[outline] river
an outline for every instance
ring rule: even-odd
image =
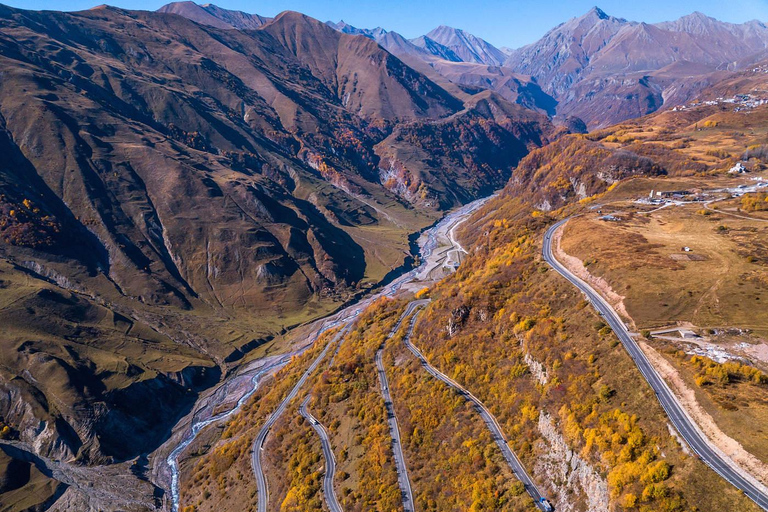
[[[166,459],[167,469],[170,475],[171,512],[178,512],[180,499],[179,488],[179,457],[205,427],[224,420],[237,413],[246,402],[257,390],[266,377],[272,375],[289,362],[293,356],[300,354],[307,350],[322,333],[337,326],[350,324],[370,303],[384,296],[391,297],[408,285],[418,283],[423,286],[430,284],[426,278],[445,256],[445,251],[436,251],[442,241],[451,246],[456,243],[452,240],[451,231],[491,198],[491,196],[470,203],[448,214],[435,225],[424,232],[418,240],[421,265],[406,272],[376,292],[326,317],[316,320],[310,324],[308,342],[295,350],[281,355],[267,357],[247,365],[239,372],[229,377],[197,404],[189,426]],[[230,402],[234,406],[222,412],[213,413],[217,405]]]

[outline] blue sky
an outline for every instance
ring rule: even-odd
[[[354,26],[371,27],[379,25],[389,30],[394,30],[408,37],[417,37],[442,24],[462,28],[481,37],[498,46],[518,47],[536,40],[550,28],[572,17],[581,15],[596,4],[610,15],[638,21],[655,22],[674,19],[697,10],[724,21],[739,22],[755,19],[768,22],[768,0],[647,0],[640,2],[630,2],[623,0],[363,0],[198,0],[199,4],[211,1],[222,7],[270,16],[285,10],[296,10],[325,21],[343,19]],[[31,9],[78,10],[89,8],[105,0],[0,0],[12,6]],[[154,10],[171,0],[106,0],[110,4],[125,8]]]

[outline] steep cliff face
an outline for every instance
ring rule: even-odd
[[[607,511],[611,509],[609,488],[606,479],[599,474],[590,464],[572,450],[565,441],[561,433],[549,415],[542,411],[539,416],[538,427],[542,437],[547,446],[542,455],[536,462],[534,472],[540,475],[541,480],[558,483],[553,486],[555,493],[551,500],[556,510],[569,511],[579,510],[577,504],[584,503],[587,511]]]

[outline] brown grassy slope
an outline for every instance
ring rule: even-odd
[[[551,415],[567,444],[605,477],[611,505],[632,510],[648,506],[653,510],[713,510],[732,507],[736,500],[747,511],[755,506],[695,459],[686,455],[667,429],[663,411],[629,357],[575,289],[546,267],[538,258],[539,240],[546,224],[541,217],[531,217],[531,208],[511,196],[511,189],[476,214],[477,249],[455,275],[442,282],[433,293],[436,298],[417,327],[415,338],[436,365],[459,381],[488,404],[500,420],[527,467],[534,468],[552,449],[541,440],[540,413]],[[542,485],[554,496],[563,491],[551,473],[534,469]],[[525,358],[526,354],[543,365],[547,383],[537,386]],[[565,484],[570,501],[586,508],[586,496],[578,483]],[[661,475],[645,474],[649,467],[665,468]],[[454,335],[448,335],[447,326],[453,325]],[[717,487],[718,493],[701,491]]]
[[[768,460],[768,450],[766,446],[766,432],[763,427],[768,416],[768,390],[766,374],[745,363],[737,362],[728,362],[720,364],[707,358],[686,355],[673,344],[654,343],[665,348],[664,354],[675,367],[690,389],[694,390],[697,402],[714,420],[719,428],[730,437],[740,443],[747,452],[763,462],[763,474]],[[733,371],[735,366],[745,372],[754,372],[758,379],[746,377],[738,371]]]
[[[608,223],[591,216],[576,219],[566,227],[562,246],[567,253],[589,262],[589,272],[607,279],[617,293],[626,297],[624,301],[630,315],[641,330],[680,322],[690,322],[701,328],[746,328],[762,335],[768,334],[768,317],[762,314],[761,302],[765,299],[765,285],[761,279],[766,273],[765,263],[758,258],[764,251],[768,227],[762,223],[717,214],[701,215],[702,205],[693,204],[685,207],[669,208],[647,215],[636,215],[619,223]],[[679,258],[684,246],[693,248],[695,259]]]
[[[66,460],[77,458],[83,463],[126,459],[151,451],[160,444],[177,418],[188,410],[197,391],[217,381],[221,372],[210,359],[156,331],[151,324],[127,317],[115,310],[24,274],[0,262],[0,317],[3,323],[3,341],[0,351],[0,373],[4,398],[0,403],[0,416],[12,427],[15,437],[28,442],[38,439],[40,454]],[[157,417],[156,410],[163,410],[167,414]]]
[[[74,287],[114,299],[124,296],[151,304],[190,308],[258,312],[272,333],[323,312],[359,286],[369,286],[404,261],[407,234],[433,221],[435,208],[413,209],[399,187],[382,185],[373,148],[398,122],[447,116],[462,107],[450,95],[366,39],[342,35],[311,18],[288,12],[258,32],[224,31],[198,25],[178,16],[104,8],[78,13],[39,13],[3,7],[0,13],[0,53],[6,78],[0,90],[0,144],[15,164],[0,176],[2,210],[8,214],[29,198],[42,218],[6,229],[6,256],[32,261],[66,278]],[[502,183],[511,166],[482,170],[465,180],[455,162],[441,179],[442,168],[426,168],[427,181],[450,183],[435,189],[433,207],[454,205]],[[538,143],[538,133],[533,126],[521,144]],[[504,150],[506,139],[496,139],[494,148]]]
[[[43,509],[51,505],[61,494],[64,490],[65,486],[41,473],[35,466],[29,463],[12,457],[0,448],[0,495],[2,495],[2,502],[3,510],[9,512],[21,512],[31,510]]]
[[[344,107],[365,117],[373,117],[390,120],[443,117],[460,109],[461,102],[381,48],[369,38],[340,33],[320,21],[296,12],[286,11],[277,16],[274,21],[261,27],[261,31],[268,33],[273,37],[324,83],[328,90],[340,100]]]
[[[663,167],[652,160],[627,150],[617,150],[589,140],[585,136],[573,135],[564,137],[545,147],[533,152],[523,159],[515,170],[511,183],[520,193],[532,198],[537,208],[544,210],[556,209],[574,200],[584,199],[605,190],[611,184],[634,175],[657,175],[665,172]]]
[[[213,34],[182,18],[142,13],[143,22],[122,11],[107,9],[76,16],[11,11],[6,14],[4,32],[9,39],[3,54],[12,80],[4,81],[3,124],[12,140],[26,141],[16,151],[20,162],[42,178],[33,193],[59,196],[79,222],[99,238],[94,251],[124,293],[161,302],[161,298],[183,305],[199,297],[211,305],[246,308],[265,302],[281,302],[280,290],[288,294],[285,304],[302,304],[324,288],[344,288],[365,278],[365,250],[342,227],[376,223],[376,212],[323,182],[324,178],[311,168],[326,151],[321,147],[341,129],[351,130],[351,141],[366,137],[331,96],[318,104],[316,95],[329,93],[313,75],[294,82],[286,60],[301,66],[267,34],[249,37],[229,30],[226,50]],[[296,102],[316,105],[308,126],[324,125],[326,132],[302,143],[307,164],[297,160],[299,147],[259,92],[244,85],[242,79],[255,80],[268,69],[279,76],[274,78]],[[213,63],[213,51],[227,53],[218,60],[233,66],[244,64],[243,47],[271,47],[279,53],[266,62],[254,62],[238,76]],[[41,30],[39,26],[58,26],[73,38],[108,38],[114,45],[105,50],[87,43],[77,47],[56,30]],[[74,53],[76,81],[58,77],[68,66],[59,63],[55,55]],[[372,164],[347,160],[335,163],[354,176]],[[144,40],[143,58],[133,59],[124,54],[134,39]],[[405,216],[403,223],[415,227],[426,221]],[[256,287],[242,287],[244,274],[259,283]],[[232,115],[245,101],[250,107],[237,116]],[[50,94],[40,93],[39,79],[43,79]],[[342,264],[336,247],[347,246]],[[389,265],[395,266],[400,258],[390,254]],[[275,290],[264,297],[265,287]]]
[[[0,6],[0,151],[9,163],[0,170],[0,257],[12,283],[30,277],[41,281],[31,287],[48,288],[47,279],[66,291],[79,294],[86,307],[103,308],[157,331],[164,341],[193,347],[210,358],[179,347],[179,368],[200,366],[198,359],[213,359],[223,367],[264,345],[287,328],[326,313],[361,289],[370,287],[407,259],[408,234],[430,224],[436,217],[435,207],[416,209],[381,182],[374,148],[400,121],[435,120],[458,112],[463,105],[446,92],[365,38],[341,35],[317,21],[289,12],[260,31],[222,30],[197,24],[173,14],[137,12],[105,7],[79,13],[33,12]],[[58,373],[67,373],[50,381],[62,384],[62,390],[24,383],[19,377],[26,368],[34,381],[45,382],[43,366],[26,364],[15,350],[24,338],[36,332],[32,326],[49,322],[78,330],[77,340],[89,342],[103,331],[67,318],[48,300],[22,314],[11,308],[0,313],[0,322],[26,325],[3,341],[8,366],[2,384],[15,398],[33,388],[55,403],[55,391],[65,392],[66,408],[81,405],[64,422],[79,434],[69,434],[67,453],[79,451],[79,444],[98,447],[90,430],[103,419],[91,417],[94,401],[115,388],[131,386],[136,371],[129,363],[110,366],[109,358],[66,340],[63,334],[36,339],[36,353],[57,354],[51,363]],[[452,183],[436,191],[445,207],[473,198],[500,183],[511,168],[483,170],[468,180],[454,179],[461,174],[454,165],[451,181],[431,174],[443,169],[427,169],[430,179]],[[154,333],[147,338],[108,334],[109,346],[125,342],[119,354],[153,353]],[[107,415],[116,424],[141,401],[124,402],[119,411],[106,399]],[[34,406],[36,412],[15,427],[28,432],[30,418],[47,421],[63,417]],[[160,379],[183,380],[178,392],[186,396],[187,382],[176,375],[178,368],[157,371]],[[179,411],[167,416],[154,400],[143,403],[162,418],[163,430]],[[117,452],[92,453],[97,460],[100,456],[128,456]],[[14,294],[0,290],[0,300],[12,301]],[[156,445],[155,432],[141,449]],[[66,356],[59,356],[60,347],[71,347]],[[12,406],[2,403],[2,415]]]

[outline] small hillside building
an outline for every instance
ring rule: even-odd
[[[730,174],[744,174],[748,171],[742,162],[738,162],[737,164],[732,167],[729,171]]]

